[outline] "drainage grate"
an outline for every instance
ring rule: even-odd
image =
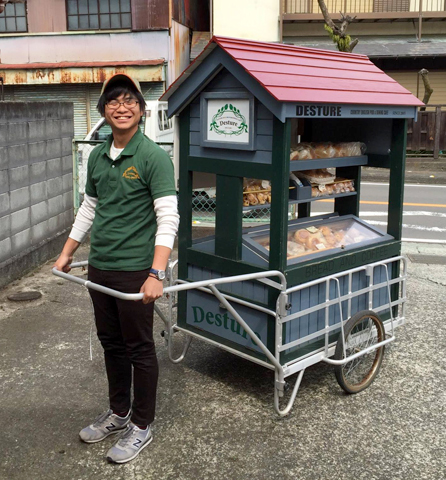
[[[446,256],[433,255],[413,254],[408,254],[407,256],[411,262],[416,263],[428,264],[441,265],[446,265]]]

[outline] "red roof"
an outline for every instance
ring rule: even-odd
[[[204,50],[170,87],[162,98],[167,99],[190,75],[217,45],[235,60],[239,64],[261,85],[276,99],[281,102],[337,103],[350,104],[410,106],[425,105],[411,93],[377,67],[364,55],[270,43],[219,37],[213,37]]]

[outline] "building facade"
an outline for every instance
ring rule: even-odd
[[[209,9],[204,8],[198,0],[28,0],[24,3],[7,4],[0,18],[0,74],[3,98],[7,100],[57,100],[72,101],[74,105],[75,127],[75,138],[82,139],[99,118],[96,107],[103,81],[114,73],[128,73],[140,81],[145,98],[149,100],[157,99],[189,63],[190,51],[190,38],[192,30],[209,30]]]
[[[324,0],[334,20],[340,18],[340,11],[357,18],[347,29],[352,38],[359,38],[359,42],[353,53],[366,54],[380,68],[419,98],[423,99],[424,91],[423,81],[418,73],[423,67],[430,72],[429,78],[433,91],[429,104],[446,104],[446,3],[442,0]],[[328,49],[336,49],[324,29],[324,21],[317,0],[282,0],[281,25],[281,41],[297,45]]]

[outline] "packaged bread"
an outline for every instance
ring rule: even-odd
[[[322,158],[335,158],[337,154],[337,152],[335,149],[333,144],[329,142],[325,142],[327,143],[317,143],[312,145],[314,150],[315,158],[321,159]]]
[[[312,191],[311,194],[312,198],[316,198],[320,196],[321,196],[321,194],[318,188],[319,187],[312,187]]]
[[[293,236],[295,241],[303,245],[303,243],[304,245],[310,236],[310,233],[305,229],[300,229],[296,231]]]
[[[291,148],[290,159],[291,161],[298,160],[310,160],[314,158],[316,158],[315,155],[313,147],[310,144],[306,143],[301,143],[294,146],[296,147]]]
[[[305,247],[309,250],[314,252],[317,251],[326,249],[327,247],[325,243],[324,238],[322,235],[318,234],[311,234],[305,243]]]
[[[327,184],[329,185],[325,185],[326,189],[326,190],[325,194],[328,195],[332,195],[334,193],[333,189],[333,185],[331,184]]]
[[[245,196],[244,194],[243,199],[243,205],[244,207],[248,207],[250,204],[249,205],[249,201],[246,194]]]
[[[336,157],[343,157],[360,156],[365,154],[366,150],[366,145],[361,142],[344,142],[336,144]]]
[[[306,250],[304,246],[301,244],[297,243],[293,241],[288,241],[287,244],[287,256],[290,257],[295,257],[304,254]]]
[[[333,191],[335,194],[344,193],[345,191],[344,187],[344,183],[343,182],[333,183]]]
[[[244,178],[243,181],[243,191],[246,192],[251,192],[259,190],[261,190],[261,184],[262,180],[249,178]]]
[[[267,198],[266,194],[262,193],[257,193],[258,204],[264,205],[266,202],[266,198]]]
[[[327,171],[329,170],[325,169],[318,169],[308,170],[297,172],[297,176],[306,179],[312,183],[319,184],[325,184],[334,182],[335,176],[331,173]]]
[[[248,193],[250,194],[247,194],[247,199],[249,203],[249,205],[258,205],[259,202],[256,194],[252,193]]]

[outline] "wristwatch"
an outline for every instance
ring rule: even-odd
[[[151,268],[149,270],[149,274],[153,274],[159,281],[161,281],[165,279],[166,275],[164,270],[159,270]]]

